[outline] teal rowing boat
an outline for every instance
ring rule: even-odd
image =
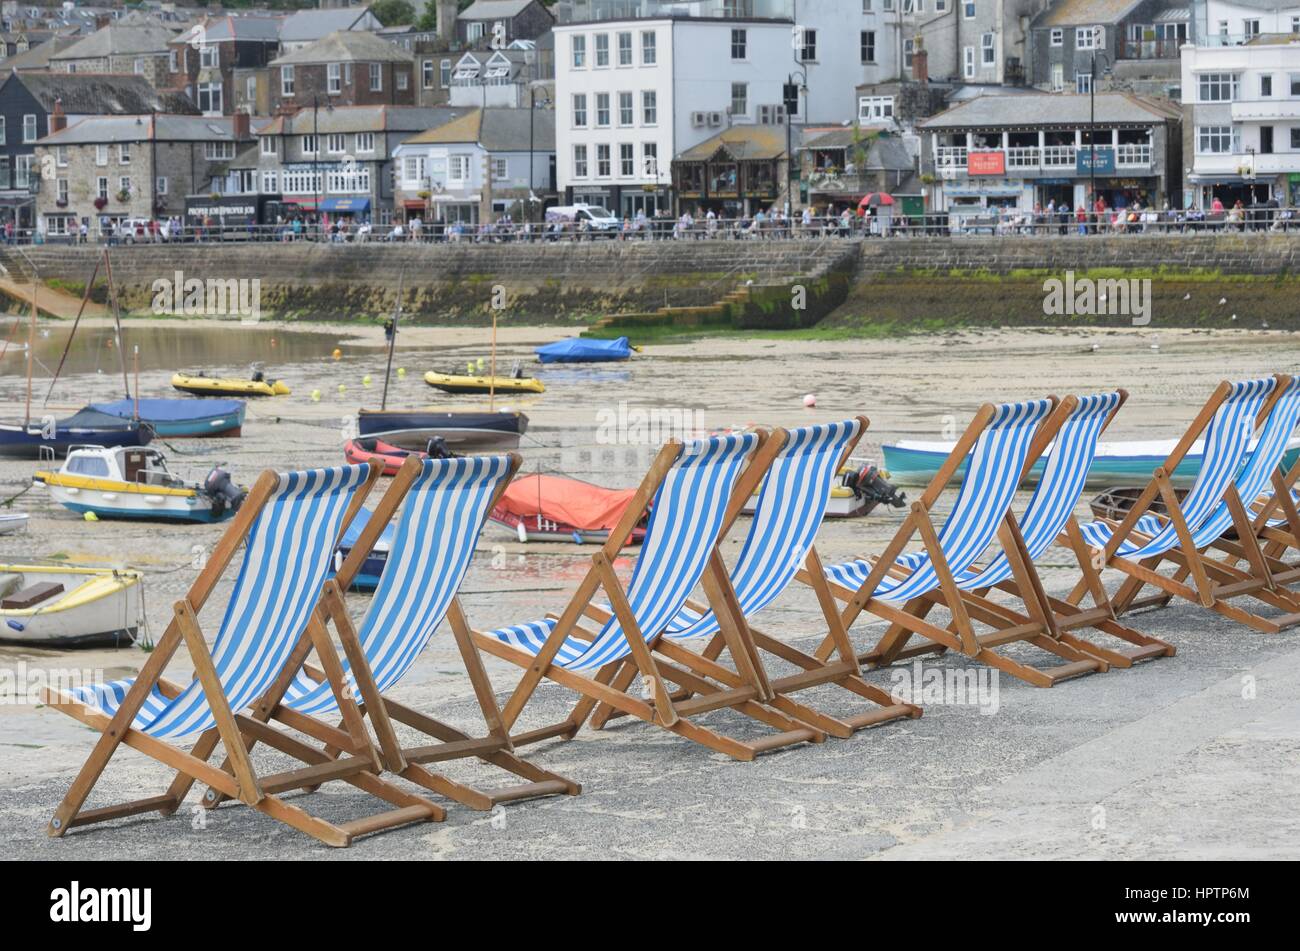
[[[1166,459],[1175,446],[1176,440],[1161,441],[1100,443],[1087,483],[1091,487],[1109,487],[1136,483],[1143,484]],[[953,448],[954,442],[902,440],[883,446],[884,466],[892,483],[904,485],[928,485]],[[1197,441],[1174,472],[1173,479],[1176,484],[1189,485],[1199,473],[1203,456],[1203,442]],[[1300,438],[1293,438],[1288,445],[1282,468],[1289,469],[1300,457]],[[1041,476],[1045,461],[1040,459],[1031,470],[1028,483],[1036,483]],[[964,475],[964,462],[957,472]]]

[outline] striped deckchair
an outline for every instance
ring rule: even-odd
[[[467,572],[485,519],[517,470],[522,458],[512,453],[506,456],[435,459],[407,458],[334,578],[326,582],[323,603],[344,648],[346,693],[361,700],[377,737],[385,767],[403,778],[476,809],[487,810],[500,803],[548,795],[581,793],[579,785],[517,757],[502,722],[491,684],[471,636],[457,592]],[[445,617],[448,621],[489,733],[478,739],[387,697],[427,646]],[[337,695],[322,672],[305,665],[285,691],[273,716],[336,750],[347,738],[320,718],[338,713]],[[400,506],[386,564],[364,618],[354,627],[342,596]],[[473,757],[527,779],[527,783],[483,792],[431,771],[421,764]],[[394,719],[437,742],[404,748],[397,740]]]
[[[1097,550],[1095,562],[1129,575],[1111,600],[1118,613],[1166,603],[1172,597],[1182,597],[1262,632],[1273,633],[1300,623],[1300,597],[1282,587],[1273,575],[1243,499],[1255,500],[1278,470],[1289,439],[1300,415],[1300,396],[1291,377],[1281,376],[1234,383],[1222,382],[1120,524],[1101,519],[1080,526],[1086,542]],[[1198,478],[1180,502],[1169,477],[1200,433],[1205,432],[1205,452]],[[1266,617],[1232,602],[1247,595],[1284,613]],[[1231,527],[1237,530],[1232,559],[1214,558],[1206,549],[1228,545],[1223,536]],[[1150,508],[1158,496],[1166,504],[1167,518],[1154,514]],[[1156,596],[1139,600],[1137,596],[1146,585],[1158,589]],[[1173,576],[1161,575],[1157,569],[1168,562],[1176,568]],[[1075,604],[1083,594],[1077,585],[1069,600]],[[1246,560],[1249,570],[1236,567],[1233,560]]]
[[[100,739],[49,825],[50,835],[62,836],[70,827],[149,812],[174,813],[196,780],[332,846],[347,846],[357,835],[440,817],[439,807],[377,778],[381,764],[355,704],[342,689],[341,667],[319,618],[319,598],[338,540],[380,473],[375,465],[286,473],[263,472],[185,598],[175,605],[173,619],[136,678],[45,695],[46,703],[100,731]],[[311,746],[246,714],[292,674],[313,646],[336,690],[348,729],[340,735],[347,754],[332,760],[312,750]],[[82,811],[85,801],[119,744],[127,744],[177,772],[166,794],[109,807]],[[341,778],[397,807],[387,812],[339,825],[327,822],[280,798],[279,792]],[[197,616],[242,544],[247,542],[243,562],[211,650],[206,644]],[[249,737],[312,763],[306,768],[259,778],[249,756]],[[163,679],[164,669],[184,642],[197,676],[184,687]],[[225,748],[230,767],[225,771],[208,762],[219,741]],[[173,741],[198,735],[197,744],[189,753]]]
[[[841,623],[848,629],[864,610],[891,623],[875,648],[859,656],[859,662],[878,667],[909,657],[951,649],[1038,686],[1050,686],[1065,679],[1108,669],[1108,664],[1062,639],[1033,568],[1030,550],[1010,507],[1016,491],[1029,469],[1075,411],[1079,401],[1073,395],[1059,402],[1053,398],[1024,403],[982,406],[879,560],[861,560],[825,568],[832,595],[846,604]],[[1028,643],[1065,660],[1052,667],[1037,667],[1008,657],[995,649],[1010,642]],[[1010,580],[1021,593],[1026,619],[995,608],[985,595],[990,587]],[[930,515],[944,490],[964,461],[968,463],[957,499],[942,528],[937,530]],[[953,617],[948,630],[925,620],[936,602],[947,608]],[[976,569],[976,561],[996,540],[1001,552],[982,570]],[[832,631],[815,654],[827,659],[837,645]],[[904,547],[919,536],[923,550],[905,555]],[[905,649],[915,635],[930,643]],[[977,633],[975,622],[993,629],[988,633]],[[805,571],[800,578],[812,584],[811,575]]]
[[[767,704],[839,738],[847,738],[857,729],[897,719],[921,716],[920,708],[898,702],[886,692],[862,679],[853,647],[838,625],[839,613],[822,580],[818,596],[828,628],[840,631],[838,660],[828,663],[755,629],[749,620],[777,599],[786,590],[802,566],[816,579],[821,577],[820,560],[814,545],[840,468],[847,461],[869,423],[865,417],[789,431],[766,474],[746,539],[729,578],[754,647],[800,669],[799,673],[771,679],[760,654],[755,655],[755,668],[767,687]],[[656,643],[655,651],[697,675],[730,687],[740,685],[739,674],[716,663],[726,645],[718,616],[705,604],[690,600]],[[791,699],[790,693],[825,684],[836,684],[876,704],[877,708],[841,720]],[[636,665],[626,661],[611,685],[627,690],[636,674]],[[620,714],[602,703],[592,716],[592,727],[599,728]],[[729,509],[724,533],[736,521],[746,500],[741,498]],[[710,641],[699,654],[683,646],[681,642],[708,637]],[[691,691],[674,694],[674,700],[686,700]],[[780,437],[774,433],[768,445]]]
[[[522,667],[526,672],[502,712],[505,727],[511,730],[543,678],[580,694],[581,702],[570,717],[555,725],[513,735],[516,745],[554,737],[570,738],[600,702],[740,760],[751,760],[759,753],[799,743],[824,741],[826,734],[760,702],[766,696],[717,545],[731,507],[753,492],[775,453],[764,433],[729,434],[687,443],[671,441],[660,451],[642,483],[561,616],[473,635],[479,648]],[[740,675],[740,685],[721,690],[704,679],[659,661],[652,650],[681,612],[697,584],[702,584],[709,605],[718,614],[731,661]],[[692,716],[724,708],[741,713],[777,731],[750,742],[736,739],[694,722]],[[649,507],[652,512],[630,582],[625,586],[614,570],[614,560]],[[650,697],[647,702],[610,685],[625,659],[633,660]],[[666,681],[700,695],[679,703],[673,700]],[[591,603],[600,588],[610,600],[606,608]],[[586,617],[601,625],[595,631],[579,624]]]

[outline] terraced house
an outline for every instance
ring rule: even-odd
[[[273,112],[286,113],[309,107],[376,105],[415,105],[414,56],[371,33],[338,30],[313,43],[278,57],[269,63],[271,85],[270,104]]]
[[[204,115],[231,114],[235,109],[237,84],[242,81],[245,100],[258,102],[257,82],[266,83],[265,68],[278,53],[281,20],[277,18],[245,16],[206,19],[175,37],[169,45],[168,87],[186,92]]]
[[[50,70],[67,72],[113,73],[141,75],[158,89],[167,85],[169,74],[169,45],[175,34],[173,30],[146,17],[130,22],[114,22],[49,57]]]

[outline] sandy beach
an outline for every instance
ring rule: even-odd
[[[650,726],[628,724],[527,750],[539,763],[582,782],[584,796],[511,805],[499,816],[451,807],[447,821],[363,840],[346,855],[439,858],[547,857],[859,858],[952,857],[1300,858],[1300,818],[1293,799],[1300,753],[1300,644],[1295,631],[1261,636],[1187,604],[1139,616],[1133,626],[1177,644],[1177,657],[1038,690],[1003,676],[995,713],[969,705],[926,705],[925,717],[774,755],[751,764],[734,763]],[[878,462],[882,441],[954,438],[982,403],[1126,388],[1132,396],[1107,439],[1167,439],[1179,436],[1217,381],[1296,371],[1300,357],[1291,334],[1265,331],[995,330],[879,340],[720,337],[649,345],[626,366],[538,368],[531,349],[563,334],[555,328],[500,327],[498,368],[520,361],[547,384],[543,396],[496,402],[528,413],[523,471],[561,472],[611,487],[635,485],[671,419],[701,431],[745,425],[793,426],[863,414],[873,421],[857,455]],[[292,396],[250,402],[242,438],[156,442],[178,474],[200,478],[218,463],[246,485],[262,470],[338,465],[359,407],[378,408],[385,361],[383,332],[376,327],[129,320],[125,346],[140,346],[140,395],[170,397],[173,370],[202,368],[211,375],[243,375],[254,358],[293,389]],[[91,731],[52,711],[4,702],[0,707],[0,841],[8,858],[92,857],[109,843],[122,854],[278,859],[338,855],[248,810],[138,818],[49,841],[43,827],[93,743]],[[32,516],[27,535],[0,536],[0,563],[52,559],[144,570],[148,629],[156,638],[223,527],[84,521],[30,486],[35,461],[0,460],[0,498]],[[485,629],[559,612],[590,561],[590,547],[524,544],[489,524],[463,592],[471,623]],[[453,371],[489,354],[483,328],[408,328],[400,334],[389,406],[481,409],[487,398],[441,396],[421,382],[425,370]],[[450,638],[438,637],[394,695],[471,729],[472,693]],[[121,397],[122,382],[110,326],[99,320],[83,323],[87,349],[36,416]],[[0,645],[0,667],[73,668],[119,677],[136,671],[147,655],[138,649],[59,652]],[[880,552],[903,516],[892,510],[825,525],[817,543],[827,562]],[[810,592],[792,590],[761,616],[766,629],[796,643],[816,642],[818,611]],[[163,788],[169,777],[154,764],[129,751],[114,758],[99,793],[128,796]],[[177,352],[150,348],[160,332],[195,336],[223,347],[240,362],[176,365]],[[23,418],[26,357],[15,351],[0,361],[0,418]],[[312,802],[325,815],[357,816],[369,807],[351,787],[325,787]],[[562,716],[567,694],[549,685],[525,714],[525,727]],[[1049,590],[1066,591],[1077,578],[1066,552],[1057,548],[1042,567]],[[514,688],[517,669],[491,660],[488,668],[499,696]],[[865,647],[883,628],[861,621],[854,642]],[[38,408],[49,382],[44,349],[35,385]],[[724,555],[735,557],[747,524],[724,543]],[[188,662],[178,655],[171,677],[187,680]],[[887,688],[892,672],[876,671],[869,678]],[[67,325],[44,324],[56,344]],[[209,607],[202,618],[214,629],[220,614]],[[349,606],[359,616],[366,599],[354,595]],[[939,664],[965,668],[965,659],[946,657]],[[212,601],[222,606],[232,573]],[[851,704],[831,691],[826,705]],[[628,418],[651,421],[629,433]]]

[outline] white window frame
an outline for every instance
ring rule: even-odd
[[[1050,29],[1050,46],[1056,48],[1060,48],[1064,46],[1064,29],[1059,27]]]
[[[281,88],[281,97],[292,97],[295,93],[295,84],[294,67],[291,65],[283,65],[280,70]]]

